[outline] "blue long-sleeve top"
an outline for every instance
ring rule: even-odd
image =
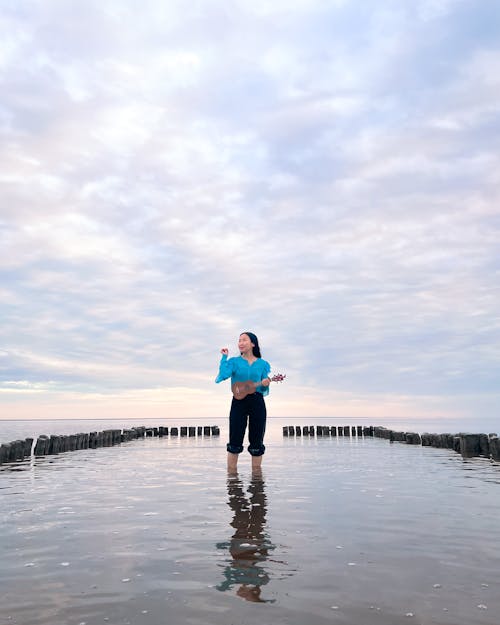
[[[217,384],[231,377],[231,383],[248,381],[259,382],[269,377],[270,371],[270,364],[261,358],[259,358],[250,365],[247,360],[241,356],[229,358],[226,354],[223,354],[220,363],[219,372],[215,380]],[[265,396],[269,394],[269,387],[259,386],[255,390]]]

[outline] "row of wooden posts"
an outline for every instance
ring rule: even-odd
[[[496,433],[484,434],[461,433],[455,434],[447,433],[441,434],[406,432],[397,431],[380,426],[332,426],[283,426],[283,436],[352,437],[373,437],[386,439],[392,442],[400,442],[412,445],[418,445],[449,449],[455,451],[465,457],[477,457],[481,456],[496,461],[500,461],[500,439]]]
[[[110,429],[98,432],[81,433],[66,435],[40,435],[35,442],[32,437],[0,445],[0,464],[20,461],[32,456],[43,456],[84,449],[92,449],[111,446],[145,437],[187,437],[216,436],[220,435],[219,426],[214,426],[149,427],[141,426],[128,429]]]

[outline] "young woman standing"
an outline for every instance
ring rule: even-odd
[[[251,381],[255,387],[255,391],[240,399],[233,397],[229,417],[229,436],[227,465],[230,472],[236,471],[239,454],[243,451],[243,442],[248,420],[249,440],[248,450],[252,458],[252,469],[260,469],[265,448],[263,440],[266,424],[266,408],[264,397],[269,394],[270,374],[270,366],[268,362],[262,359],[257,336],[250,332],[244,332],[239,336],[238,345],[240,356],[228,358],[229,349],[225,348],[220,349],[222,355],[218,376],[214,382],[218,383],[231,377],[231,383]]]

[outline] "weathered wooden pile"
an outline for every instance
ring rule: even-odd
[[[460,433],[454,434],[448,433],[438,434],[394,431],[381,426],[283,426],[283,436],[350,437],[373,437],[386,439],[392,442],[400,442],[412,445],[418,445],[449,449],[459,453],[464,457],[482,457],[489,458],[495,461],[500,461],[500,439],[496,433],[484,434]]]
[[[98,432],[81,433],[66,435],[40,435],[34,443],[34,438],[27,438],[0,445],[0,464],[20,461],[32,456],[43,456],[84,449],[93,449],[112,446],[125,442],[147,437],[186,437],[217,436],[221,434],[218,426],[214,426],[149,427],[141,426],[128,429],[110,429]]]
[[[283,426],[283,436],[325,436],[342,437],[369,436],[373,436],[373,431],[369,434],[370,427],[356,426],[323,426],[319,425],[315,426],[312,425],[308,426]]]

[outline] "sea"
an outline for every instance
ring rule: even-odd
[[[500,432],[500,414],[498,418],[484,417],[468,417],[463,418],[449,417],[389,417],[385,418],[359,417],[267,417],[267,433],[281,433],[283,425],[341,425],[382,426],[399,431],[442,433],[453,433],[464,432],[481,433]],[[40,419],[24,420],[0,419],[0,443],[6,443],[18,439],[29,437],[35,438],[42,434],[70,434],[116,428],[124,429],[142,425],[147,427],[193,425],[218,425],[223,429],[226,425],[227,417],[218,418],[185,418],[165,417],[167,418],[125,419],[64,419],[44,420]]]
[[[361,436],[347,437],[283,436],[283,425],[380,425],[403,432],[500,432],[500,424],[494,420],[315,418],[269,418],[266,434],[266,450],[261,471],[252,471],[249,453],[242,453],[236,474],[226,472],[227,419],[201,419],[0,421],[0,443],[41,434],[65,434],[145,426],[219,425],[221,436],[146,438],[107,448],[81,450],[0,465],[0,624],[39,625],[157,624],[281,625],[500,625],[500,464],[485,458],[464,459],[454,451],[409,445]]]

